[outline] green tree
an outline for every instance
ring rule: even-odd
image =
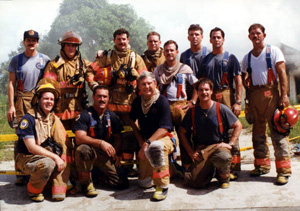
[[[64,0],[62,4],[60,5],[59,14],[54,21],[48,34],[48,35],[43,38],[40,43],[41,51],[53,58],[59,53],[60,46],[57,44],[57,40],[67,31],[72,30],[79,34],[83,38],[83,43],[80,47],[80,51],[84,57],[92,61],[94,60],[95,54],[99,49],[109,49],[113,48],[113,32],[119,28],[126,28],[131,34],[131,39],[130,43],[133,50],[140,54],[146,49],[146,36],[153,28],[142,18],[138,17],[131,5],[124,5],[110,4],[105,0]]]

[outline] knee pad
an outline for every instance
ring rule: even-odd
[[[164,155],[163,148],[164,150],[164,143],[161,141],[156,141],[152,142],[146,151],[145,154],[150,163],[152,167],[156,167],[157,168],[165,166]]]

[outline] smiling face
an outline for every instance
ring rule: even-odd
[[[63,49],[63,50],[68,58],[71,59],[75,57],[78,45],[77,44],[69,43],[65,43]]]
[[[129,44],[130,38],[126,36],[128,35],[124,33],[120,35],[116,35],[116,36],[113,41],[115,45],[116,48],[120,51],[125,51],[127,48]]]
[[[222,35],[221,31],[214,31],[211,33],[210,42],[212,44],[213,48],[217,49],[222,47],[224,43],[225,40]]]
[[[211,100],[211,96],[213,92],[213,90],[209,87],[211,86],[207,83],[203,83],[205,84],[199,84],[198,89],[198,95],[201,103],[202,102],[207,102]]]
[[[139,81],[139,87],[144,98],[149,99],[153,96],[155,91],[156,85],[156,81],[152,78],[148,76],[149,77],[146,77]]]
[[[55,97],[53,93],[51,92],[45,92],[41,94],[43,95],[42,96],[40,100],[39,101],[39,105],[42,111],[47,115],[51,112],[55,104]]]

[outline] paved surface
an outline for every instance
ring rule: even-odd
[[[274,184],[276,176],[274,159],[272,162],[272,168],[270,173],[257,178],[253,178],[249,176],[249,172],[253,167],[252,163],[253,159],[252,150],[242,152],[242,171],[238,181],[231,182],[229,189],[219,189],[217,181],[213,180],[211,184],[207,189],[197,190],[187,188],[182,185],[182,180],[178,178],[171,181],[168,196],[166,200],[159,202],[155,202],[149,201],[155,189],[143,190],[138,187],[136,178],[130,179],[130,188],[122,191],[114,191],[97,186],[99,194],[96,198],[90,199],[85,197],[80,194],[76,196],[68,196],[63,202],[51,202],[51,195],[46,195],[46,200],[41,203],[32,203],[27,195],[25,186],[21,187],[14,186],[15,176],[7,175],[0,175],[0,211],[13,210],[46,210],[90,210],[88,211],[97,210],[241,210],[245,211],[250,210],[268,211],[275,210],[300,210],[300,158],[294,157],[292,163],[292,168],[293,174],[287,185],[282,186],[278,186]],[[242,147],[251,145],[251,140],[249,136],[243,135],[240,141]],[[0,169],[13,169],[13,162],[1,162]]]

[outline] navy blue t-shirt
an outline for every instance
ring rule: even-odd
[[[164,128],[170,131],[172,131],[173,127],[172,122],[170,109],[168,99],[164,96],[160,95],[156,102],[153,103],[149,110],[147,114],[144,114],[142,110],[141,101],[141,96],[137,97],[133,102],[131,106],[130,119],[134,121],[138,120],[139,125],[141,129],[141,134],[144,139],[148,139],[149,138],[160,128]]]
[[[216,101],[210,110],[202,110],[198,103],[195,107],[195,118],[194,118],[196,130],[196,137],[194,137],[194,146],[203,145],[209,145],[222,142],[222,138],[219,131],[219,127],[216,110]],[[230,109],[226,105],[221,104],[220,112],[223,125],[223,135],[228,138],[228,134],[227,132],[231,127],[238,119]],[[181,125],[184,128],[189,132],[191,132],[193,127],[192,122],[192,109],[189,109],[182,122]]]
[[[91,127],[95,128],[94,129],[95,136],[94,138],[100,139],[104,139],[107,137],[108,131],[108,117],[110,118],[111,124],[111,130],[112,134],[120,134],[124,129],[122,124],[118,116],[113,112],[107,109],[106,110],[102,118],[101,119],[95,109],[92,106],[87,109],[83,110],[79,116],[77,118],[75,122],[73,131],[81,130],[86,131],[88,134]]]
[[[24,139],[31,138],[35,139],[36,135],[35,128],[35,118],[31,115],[27,113],[21,120],[17,130],[18,140],[16,148],[16,152],[19,153],[30,154],[23,140]]]

